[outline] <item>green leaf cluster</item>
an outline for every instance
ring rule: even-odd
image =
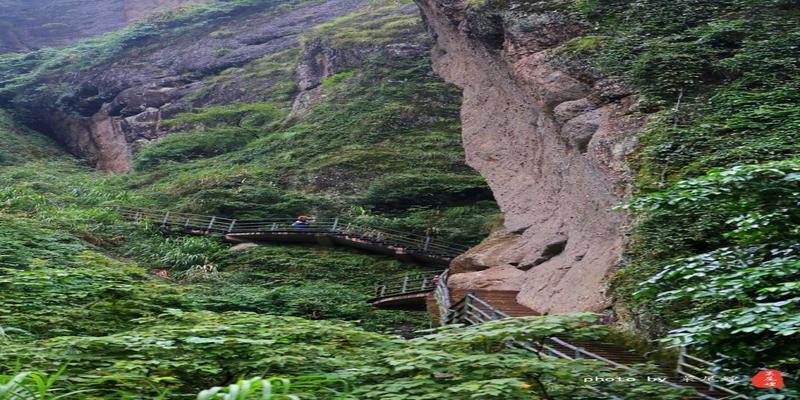
[[[722,352],[746,364],[764,363],[791,373],[800,367],[800,360],[796,357],[800,335],[800,287],[797,283],[800,275],[800,161],[793,159],[712,171],[705,176],[680,182],[666,190],[638,197],[629,207],[639,211],[647,210],[649,217],[643,227],[662,224],[667,220],[672,224],[707,218],[708,214],[724,217],[708,228],[704,235],[716,237],[718,241],[705,251],[695,247],[692,255],[670,259],[658,267],[658,271],[643,284],[635,294],[640,299],[652,299],[671,309],[682,319],[670,333],[669,340],[677,344],[696,344],[713,351]]]

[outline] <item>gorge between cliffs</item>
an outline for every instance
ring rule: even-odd
[[[223,399],[238,392],[247,400],[274,389],[271,399],[660,399],[793,398],[796,394],[800,323],[800,232],[798,133],[800,110],[800,9],[794,1],[393,0],[0,0],[0,399]],[[783,387],[754,384],[764,370],[778,371]],[[696,361],[710,378],[728,377],[712,384],[687,372]]]

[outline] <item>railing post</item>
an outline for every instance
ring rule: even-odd
[[[190,224],[190,219],[188,218],[187,217],[184,225],[184,228],[188,228]]]
[[[271,226],[271,231],[275,231],[277,227],[277,223],[273,223]]]
[[[170,211],[166,211],[163,219],[161,225],[163,226],[167,225],[168,219],[169,219]]]
[[[216,217],[214,216],[213,215],[208,226],[206,230],[206,231],[210,233],[214,223],[215,223]]]
[[[380,289],[380,296],[378,297],[383,297],[385,295],[386,289],[386,285],[382,285]]]
[[[579,359],[582,358],[582,348],[578,347],[576,347],[575,354],[575,359]]]
[[[228,228],[228,231],[229,233],[233,231],[237,220],[235,219],[234,218]]]
[[[407,290],[408,283],[409,277],[407,274],[406,276],[404,276],[401,293],[405,293]]]
[[[333,225],[331,229],[332,232],[336,232],[338,225],[339,219],[338,217],[334,219]]]
[[[142,214],[140,211],[136,213],[135,216],[134,220],[137,224],[141,222]]]
[[[685,358],[686,350],[685,346],[680,346],[679,349],[679,357],[677,362],[676,371],[679,375],[683,373],[682,363],[683,365]]]
[[[423,278],[421,289],[425,290],[428,286],[428,278]]]
[[[427,251],[429,247],[431,239],[431,237],[430,236],[426,236],[426,237],[423,249]]]

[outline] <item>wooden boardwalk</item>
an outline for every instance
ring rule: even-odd
[[[139,224],[149,224],[167,230],[196,235],[219,235],[236,242],[266,242],[294,244],[313,244],[348,247],[374,253],[389,255],[404,261],[419,263],[425,265],[447,266],[453,258],[467,250],[468,246],[442,241],[436,238],[373,226],[338,218],[315,219],[306,227],[292,227],[293,219],[281,218],[258,220],[244,220],[205,215],[182,213],[164,210],[152,210],[137,208],[113,207],[125,220]]]

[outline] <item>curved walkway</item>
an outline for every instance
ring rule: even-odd
[[[467,246],[446,242],[427,236],[418,235],[400,231],[373,227],[360,223],[338,218],[314,220],[308,227],[296,228],[291,226],[293,219],[279,218],[259,220],[240,220],[215,216],[173,212],[173,211],[123,207],[111,207],[119,212],[123,219],[136,223],[145,223],[159,226],[174,231],[197,235],[222,235],[228,240],[242,242],[310,243],[326,245],[350,247],[376,253],[390,255],[402,260],[416,262],[429,265],[448,265],[451,260],[467,250]]]

